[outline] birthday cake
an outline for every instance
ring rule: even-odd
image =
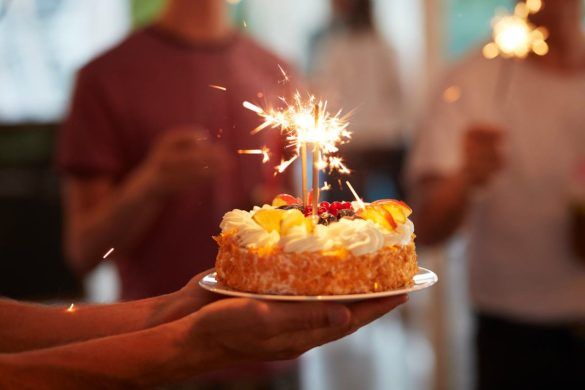
[[[268,294],[327,295],[370,293],[410,286],[418,270],[414,240],[414,225],[408,218],[412,211],[405,203],[394,200],[382,200],[367,204],[360,202],[321,202],[316,212],[293,196],[283,194],[276,197],[270,206],[255,207],[252,211],[233,210],[226,213],[220,225],[221,233],[215,237],[219,247],[216,263],[217,278],[222,283],[236,290]]]

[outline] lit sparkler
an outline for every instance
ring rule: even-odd
[[[247,101],[243,102],[243,106],[263,118],[264,122],[250,133],[255,134],[265,129],[279,129],[287,141],[287,148],[294,150],[294,156],[276,167],[277,172],[281,173],[295,160],[300,156],[303,166],[303,178],[302,182],[303,194],[303,201],[306,205],[308,200],[307,179],[307,148],[311,145],[313,154],[313,203],[318,201],[320,188],[318,180],[319,171],[336,172],[343,174],[351,173],[342,158],[337,155],[340,145],[349,142],[351,135],[348,129],[347,115],[342,116],[340,111],[333,115],[327,112],[327,102],[318,100],[315,96],[309,95],[305,100],[298,91],[294,96],[292,104],[287,104],[283,109],[262,108]],[[280,99],[286,104],[286,99]]]
[[[71,313],[75,312],[76,310],[75,304],[73,303],[71,303],[69,307],[66,310],[66,312]]]
[[[549,50],[546,40],[548,36],[547,30],[543,27],[537,27],[528,21],[529,15],[539,12],[542,7],[542,0],[528,0],[525,2],[521,2],[516,5],[513,14],[501,14],[496,16],[492,22],[493,28],[492,37],[493,41],[484,46],[483,51],[484,56],[490,60],[499,56],[506,58],[526,58],[528,54],[533,53],[542,56],[547,54]]]

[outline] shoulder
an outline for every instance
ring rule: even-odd
[[[78,73],[78,78],[85,80],[92,80],[101,78],[104,75],[119,71],[126,68],[140,66],[141,58],[149,52],[149,48],[154,44],[147,28],[138,30],[132,33],[118,44],[99,55],[83,66]]]
[[[286,69],[290,67],[289,63],[284,59],[255,40],[255,39],[243,34],[238,37],[238,49],[245,52],[247,58],[263,68],[267,67],[278,70],[278,65],[279,65]]]

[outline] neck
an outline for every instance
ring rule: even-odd
[[[190,42],[197,43],[212,43],[225,41],[233,32],[229,20],[228,14],[223,1],[217,0],[170,0],[167,6],[157,22],[158,25],[178,36]]]

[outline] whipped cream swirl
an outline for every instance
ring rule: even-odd
[[[259,210],[273,207],[265,204],[262,208],[256,207],[250,212],[235,209],[225,214],[220,225],[223,233],[231,232],[235,235],[239,245],[249,248],[272,247],[280,246],[284,252],[291,253],[313,252],[321,250],[331,250],[344,248],[357,256],[375,252],[386,246],[401,245],[407,245],[411,240],[414,230],[414,224],[409,220],[398,226],[396,230],[390,231],[370,221],[361,219],[350,219],[344,218],[327,226],[323,225],[316,225],[313,232],[308,232],[305,226],[296,226],[291,228],[285,236],[281,236],[277,231],[267,232],[252,219],[254,213]]]

